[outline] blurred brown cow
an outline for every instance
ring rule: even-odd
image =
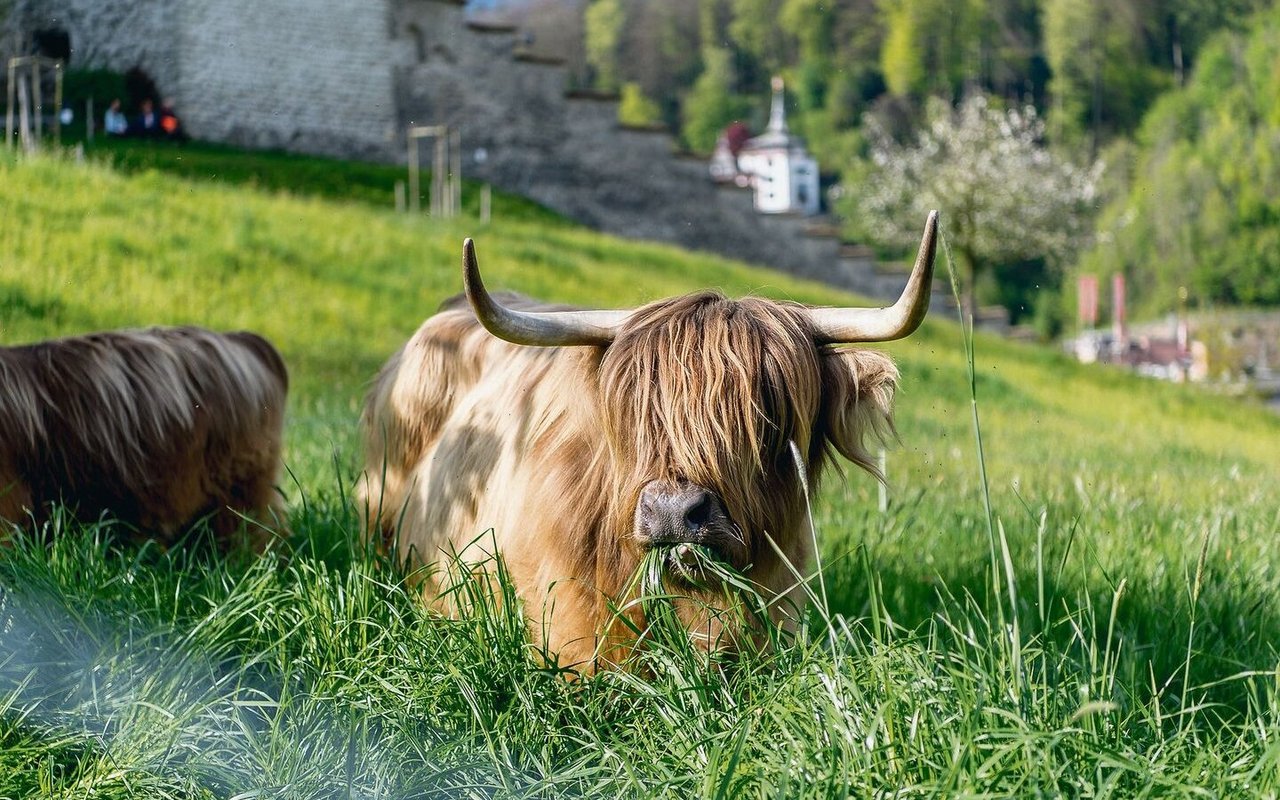
[[[633,311],[566,311],[485,292],[470,239],[464,245],[464,272],[469,305],[457,298],[428,320],[380,372],[363,411],[366,469],[360,495],[369,512],[369,529],[411,563],[434,563],[453,551],[477,562],[495,548],[504,560],[535,631],[564,664],[591,668],[623,657],[630,638],[612,611],[648,549],[664,548],[674,560],[682,543],[700,544],[744,573],[771,600],[775,623],[788,624],[803,602],[796,575],[806,575],[814,556],[801,466],[815,481],[834,452],[875,473],[865,439],[891,435],[891,404],[898,373],[889,358],[872,350],[835,348],[837,344],[898,339],[914,332],[927,312],[936,244],[937,212],[930,215],[912,275],[899,302],[884,309],[817,308],[753,297],[733,301],[715,292],[699,292],[653,303]],[[708,647],[733,647],[735,636],[691,604],[676,608],[692,634]],[[430,595],[440,590],[438,578],[423,588]]]
[[[266,340],[249,332],[221,334],[190,327],[99,333],[0,349],[0,517],[21,524],[46,520],[55,504],[63,503],[81,519],[95,519],[104,514],[137,527],[141,533],[168,540],[205,515],[222,543],[244,524],[241,514],[271,525],[283,519],[276,484],[280,470],[287,373],[280,355]],[[259,548],[268,537],[257,526],[251,534]]]

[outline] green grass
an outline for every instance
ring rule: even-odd
[[[459,587],[471,611],[449,621],[421,609],[392,565],[352,548],[357,526],[346,497],[357,469],[356,415],[367,380],[443,298],[459,290],[460,239],[473,235],[490,283],[565,302],[619,307],[707,285],[829,304],[851,299],[821,287],[713,257],[595,235],[510,198],[495,202],[495,221],[412,219],[392,214],[379,167],[207,148],[112,151],[109,165],[0,161],[0,342],[13,343],[107,327],[186,322],[262,331],[282,348],[293,375],[287,459],[297,481],[288,487],[296,537],[289,559],[221,558],[197,541],[164,552],[112,543],[109,527],[68,525],[40,541],[21,539],[0,554],[0,797],[512,797],[516,796],[1275,797],[1280,789],[1280,657],[1280,420],[1259,408],[1073,363],[1056,354],[978,336],[974,376],[993,511],[989,529],[974,441],[968,363],[959,327],[938,320],[891,349],[904,372],[897,414],[903,445],[889,453],[891,504],[879,513],[873,481],[859,472],[827,481],[814,505],[829,609],[777,655],[715,669],[672,642],[651,653],[647,679],[621,673],[571,683],[538,666],[511,606],[486,586]]]

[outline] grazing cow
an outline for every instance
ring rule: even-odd
[[[169,539],[208,514],[215,534],[223,542],[243,524],[241,513],[268,524],[282,520],[276,482],[279,475],[287,375],[282,358],[268,342],[251,332],[221,334],[190,327],[99,333],[0,349],[0,517],[16,523],[43,522],[55,504],[64,503],[81,519],[96,519],[103,513],[137,527],[141,533]],[[251,534],[260,547],[268,537],[256,530]]]
[[[775,622],[786,624],[803,598],[796,576],[809,570],[814,553],[799,462],[814,481],[835,451],[874,474],[874,461],[864,441],[892,434],[891,405],[897,374],[891,359],[875,351],[835,348],[835,344],[894,340],[914,332],[927,312],[936,244],[937,212],[931,213],[908,287],[894,306],[881,309],[814,308],[755,297],[733,300],[710,290],[662,300],[632,311],[564,310],[485,292],[470,239],[463,245],[467,302],[457,297],[427,321],[379,373],[362,414],[367,469],[360,488],[370,532],[409,563],[430,564],[456,552],[466,562],[482,560],[492,548],[501,555],[539,640],[565,664],[589,668],[624,657],[630,638],[614,611],[648,549],[667,548],[675,560],[680,542],[701,545],[741,571],[771,600]],[[715,626],[695,604],[676,609],[683,623],[709,647],[733,647],[731,631]],[[440,591],[439,578],[427,577],[426,595]]]

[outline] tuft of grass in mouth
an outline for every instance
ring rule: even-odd
[[[687,653],[691,644],[691,634],[676,612],[674,602],[678,600],[692,603],[705,618],[725,623],[732,629],[750,629],[759,620],[767,619],[767,603],[751,582],[708,547],[691,543],[681,543],[649,550],[642,561],[636,577],[640,591],[639,601],[648,625],[644,636],[653,643]]]
[[[688,593],[688,587],[697,589],[706,588],[717,576],[733,577],[727,565],[718,560],[711,548],[683,542],[682,544],[653,548],[647,551],[640,567],[639,579],[642,609],[650,627],[651,635],[660,641],[671,643],[682,642],[688,637],[674,609],[672,601]],[[671,577],[678,577],[687,587],[671,586]]]
[[[712,588],[719,583],[732,581],[737,573],[719,558],[711,548],[693,543],[682,543],[653,549],[647,553],[644,564],[644,582],[642,586],[646,594],[661,592],[665,575],[675,577],[698,589]]]

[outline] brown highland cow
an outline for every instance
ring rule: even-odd
[[[369,396],[362,419],[367,461],[360,496],[368,509],[370,531],[411,563],[432,563],[459,552],[465,561],[481,561],[497,548],[522,599],[535,641],[546,643],[562,664],[588,669],[620,660],[633,637],[613,612],[648,550],[696,543],[739,570],[770,600],[774,622],[788,625],[804,602],[796,575],[808,575],[814,556],[801,468],[815,481],[836,452],[874,473],[874,461],[864,442],[892,433],[891,404],[898,372],[889,358],[877,352],[836,345],[903,338],[916,329],[927,312],[936,242],[937,212],[930,215],[913,272],[898,303],[881,309],[817,308],[753,297],[735,300],[708,291],[662,300],[633,311],[570,311],[485,292],[470,239],[464,245],[465,300],[446,303],[383,368]],[[737,638],[695,603],[676,608],[691,633],[707,647],[732,647]],[[427,579],[428,597],[439,591],[438,580]],[[705,590],[703,599],[716,604],[716,591]]]
[[[0,349],[0,518],[21,524],[43,522],[56,504],[65,504],[79,519],[92,520],[104,515],[137,527],[142,534],[169,539],[206,515],[221,542],[244,524],[241,514],[274,527],[283,518],[276,483],[280,472],[287,375],[282,358],[267,341],[249,332],[221,334],[190,327],[99,333]],[[268,537],[255,525],[249,533],[260,546]]]

